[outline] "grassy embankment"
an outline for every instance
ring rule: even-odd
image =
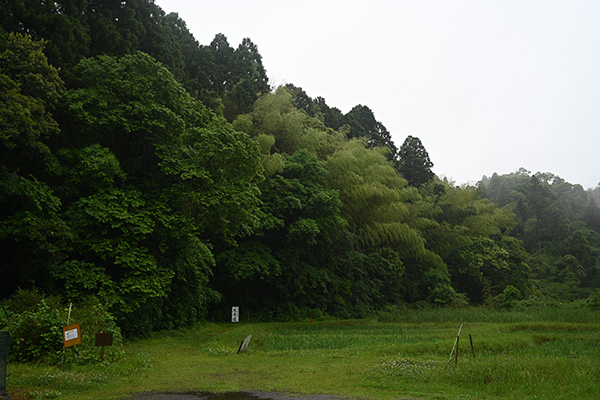
[[[600,313],[583,310],[547,309],[523,312],[495,312],[483,309],[455,310],[410,311],[396,316],[393,322],[371,321],[328,321],[311,323],[209,324],[186,330],[158,333],[151,338],[128,343],[123,361],[109,365],[54,367],[9,364],[8,387],[16,399],[124,399],[138,391],[227,391],[250,390],[332,394],[355,398],[376,399],[416,398],[421,399],[600,399]],[[449,357],[461,323],[458,364]],[[253,334],[247,354],[237,354],[239,343],[248,334]],[[471,350],[469,334],[473,339],[475,358]]]

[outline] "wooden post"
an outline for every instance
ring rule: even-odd
[[[72,301],[69,306],[68,317],[67,322],[67,326],[70,325],[70,320],[72,308]],[[61,358],[61,363],[64,363],[65,353],[65,349],[63,346],[63,352]]]
[[[471,334],[469,334],[470,343],[472,351],[472,353],[474,358],[476,357],[475,354],[473,342]]]
[[[454,354],[455,349],[456,349],[458,353],[458,349],[457,348],[460,335],[463,326],[461,323],[461,325],[458,332],[457,337],[455,341],[448,361],[447,367],[447,369],[452,359],[452,357]],[[457,364],[458,357],[456,354],[456,362]]]
[[[456,342],[456,346],[455,361],[455,365],[459,364],[458,363],[459,347],[459,336],[457,336]]]

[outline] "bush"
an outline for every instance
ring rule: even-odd
[[[63,319],[61,318],[60,311],[51,307],[45,299],[42,299],[36,306],[31,309],[18,314],[13,314],[12,318],[11,340],[10,345],[9,356],[12,361],[24,362],[41,361],[52,363],[60,361],[61,351],[63,347],[62,336]]]
[[[105,353],[105,360],[110,361],[118,361],[123,355],[123,339],[120,328],[118,327],[114,318],[100,302],[95,298],[91,298],[86,302],[81,304],[77,307],[74,307],[71,317],[71,323],[79,323],[82,331],[82,344],[76,347],[77,355],[77,359],[79,363],[87,363],[99,361],[101,348],[95,346],[95,336],[99,333],[113,333],[113,345]]]
[[[30,290],[19,290],[5,303],[11,319],[11,339],[9,355],[11,361],[22,362],[36,362],[48,364],[57,364],[62,359],[63,351],[63,341],[62,337],[63,327],[67,325],[68,309],[58,297],[46,296],[35,288]],[[100,350],[95,347],[95,334],[103,332],[113,332],[114,341],[111,351],[106,352],[106,360],[116,360],[122,355],[122,339],[120,331],[112,317],[96,299],[91,298],[87,302],[73,307],[69,324],[80,323],[82,342],[73,349],[76,355],[75,359],[77,363],[86,363],[98,361],[100,357]],[[72,357],[68,356],[66,361],[72,363]]]
[[[587,307],[593,310],[600,310],[600,289],[596,289],[595,293],[590,296],[587,300],[586,303]]]
[[[506,309],[504,310],[512,309],[519,305],[519,301],[523,298],[522,294],[516,287],[512,285],[508,285],[501,294],[498,295],[487,300],[486,303],[489,306],[496,309]]]
[[[57,296],[47,296],[40,290],[35,287],[28,290],[18,290],[11,298],[6,301],[6,307],[11,313],[20,314],[27,311],[33,311],[43,300],[50,308],[57,309],[61,308],[61,298]]]

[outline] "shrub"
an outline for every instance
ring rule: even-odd
[[[43,361],[53,363],[59,362],[62,348],[62,328],[64,324],[59,310],[51,307],[45,299],[43,299],[31,309],[18,314],[12,314],[12,321],[11,338],[9,354],[11,360],[21,362]]]
[[[600,310],[600,289],[596,289],[596,291],[586,300],[587,307],[593,310]]]
[[[9,356],[12,361],[21,362],[38,362],[48,364],[56,364],[62,359],[63,349],[62,330],[67,325],[68,313],[68,307],[61,303],[60,298],[45,295],[35,288],[28,290],[19,290],[7,301],[6,306],[11,319],[11,339]],[[84,303],[73,307],[69,324],[80,323],[82,343],[72,350],[76,355],[75,359],[77,363],[86,363],[98,361],[100,357],[100,350],[95,347],[95,334],[103,332],[113,332],[114,342],[111,351],[106,352],[106,360],[118,359],[122,354],[122,339],[120,331],[113,318],[96,299],[91,298]],[[69,355],[67,362],[73,362]]]
[[[71,323],[80,323],[82,334],[82,343],[76,347],[78,363],[88,363],[98,361],[100,356],[100,348],[95,346],[95,336],[99,333],[113,333],[113,344],[109,350],[105,352],[105,360],[112,361],[116,361],[120,359],[123,354],[123,340],[120,328],[118,327],[114,318],[100,302],[95,298],[91,298],[85,302],[74,308],[71,317]]]
[[[523,298],[522,293],[516,287],[512,285],[508,285],[501,294],[498,295],[487,300],[486,304],[493,308],[500,309],[512,309],[518,305],[520,300]]]

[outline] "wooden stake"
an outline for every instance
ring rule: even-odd
[[[68,316],[67,325],[67,326],[70,325],[70,320],[72,309],[72,301],[69,306]]]
[[[450,355],[447,366],[447,369],[452,359],[455,349],[457,350],[458,343],[460,335],[463,326],[461,323],[461,325],[458,332],[457,337],[455,341],[451,352]],[[456,364],[457,362],[457,357],[456,359]]]
[[[459,347],[459,336],[457,336],[456,342],[456,346],[455,361],[455,365],[459,364],[458,363]]]
[[[71,325],[70,324],[70,320],[72,308],[72,301],[69,306],[68,317],[67,322],[67,326]],[[61,357],[61,363],[64,363],[65,353],[65,349],[63,346],[63,353]],[[73,357],[74,359],[74,356]]]
[[[469,334],[470,343],[472,351],[472,353],[474,358],[476,357],[475,354],[473,342],[471,334]]]

